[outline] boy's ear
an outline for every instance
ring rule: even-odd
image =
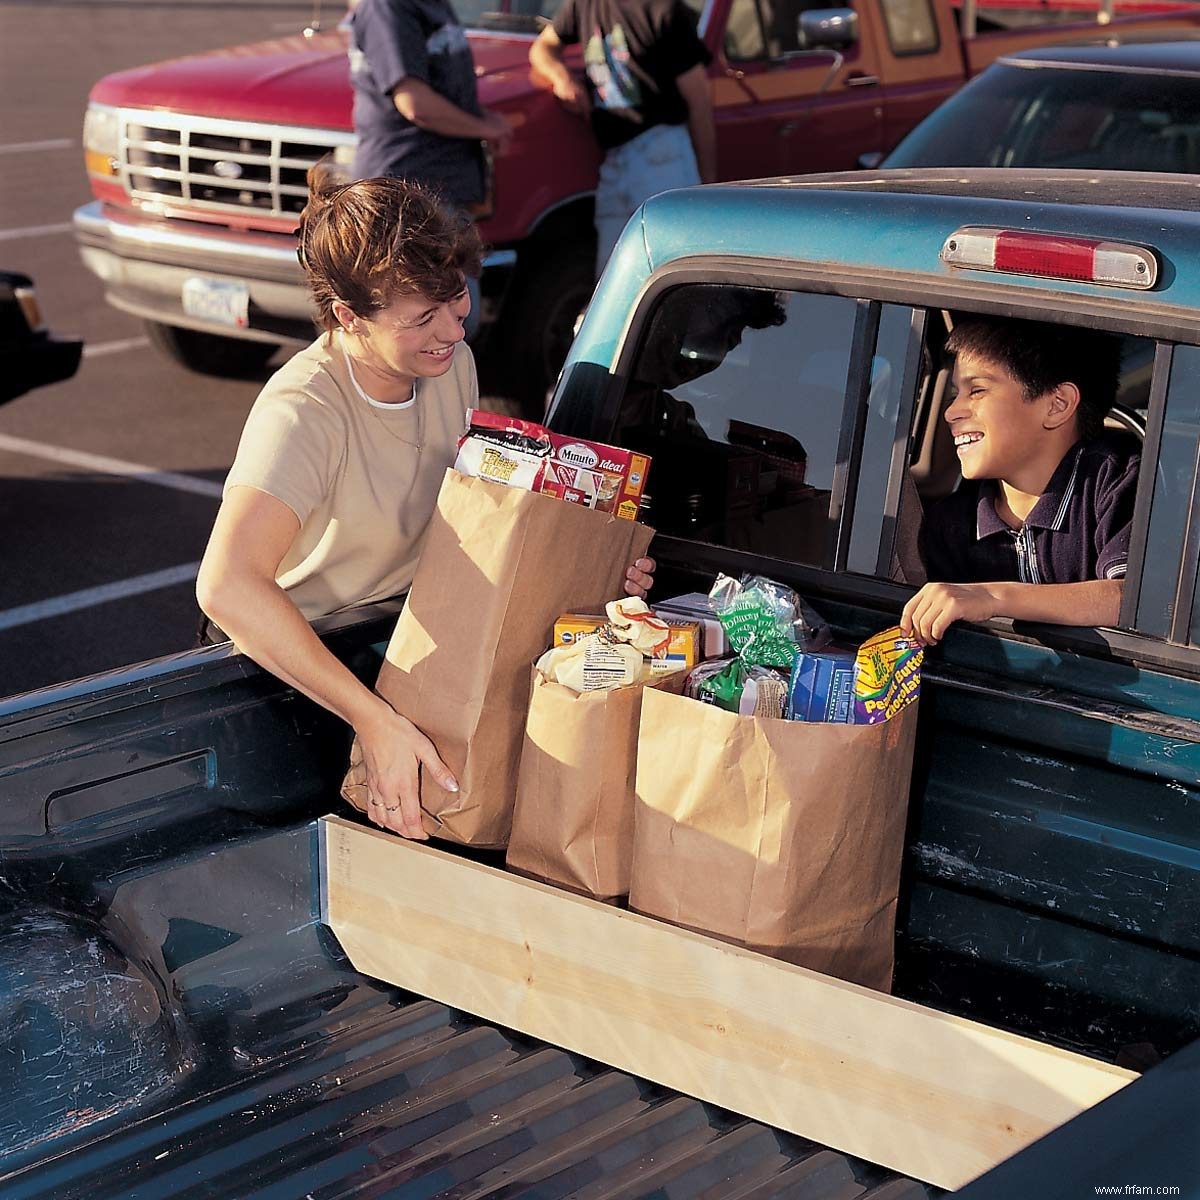
[[[1046,406],[1043,419],[1043,427],[1048,430],[1057,430],[1073,420],[1078,410],[1081,398],[1079,389],[1074,383],[1067,381],[1056,385],[1046,394]]]

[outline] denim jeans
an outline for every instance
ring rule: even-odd
[[[597,258],[597,278],[601,274],[614,246],[629,219],[646,199],[663,191],[698,184],[700,180],[690,136],[685,125],[659,125],[608,151],[601,166],[595,204],[595,221],[598,239]]]

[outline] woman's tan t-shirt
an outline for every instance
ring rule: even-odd
[[[339,337],[323,336],[288,361],[268,382],[251,408],[225,488],[251,486],[280,500],[294,511],[302,526],[278,570],[277,580],[307,619],[392,596],[408,589],[445,470],[453,463],[467,408],[477,404],[478,388],[471,350],[459,342],[449,371],[440,378],[417,380],[413,402],[404,406],[374,404],[353,385]]]

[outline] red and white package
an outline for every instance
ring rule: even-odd
[[[454,469],[463,474],[530,491],[540,491],[545,466],[552,450],[547,431],[537,423],[470,408],[467,413],[467,431],[460,439]]]
[[[534,491],[632,520],[636,519],[650,463],[648,456],[604,444],[554,433],[538,423],[472,409],[467,413],[468,430],[460,441],[455,467],[459,472]]]

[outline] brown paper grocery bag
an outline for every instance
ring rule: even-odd
[[[886,992],[891,988],[895,920],[917,717],[915,703],[887,722],[870,726],[807,723],[742,716],[683,697],[648,692],[644,699],[639,740],[630,908],[713,934],[818,971]]]
[[[612,898],[628,894],[632,853],[634,790],[638,735],[643,692],[648,688],[679,694],[687,674],[679,670],[642,686],[579,693],[545,678],[536,668],[521,761],[512,832],[507,854],[508,865],[521,872],[601,898]]]
[[[605,603],[622,595],[626,568],[647,550],[654,531],[644,525],[545,496],[462,475],[447,470],[409,596],[389,644],[375,690],[429,737],[460,786],[458,794],[444,791],[422,771],[421,800],[425,832],[468,845],[501,848],[508,840],[529,696],[529,664],[550,645],[555,618],[568,611],[602,611]],[[358,808],[366,807],[365,769],[355,746],[342,794]]]

